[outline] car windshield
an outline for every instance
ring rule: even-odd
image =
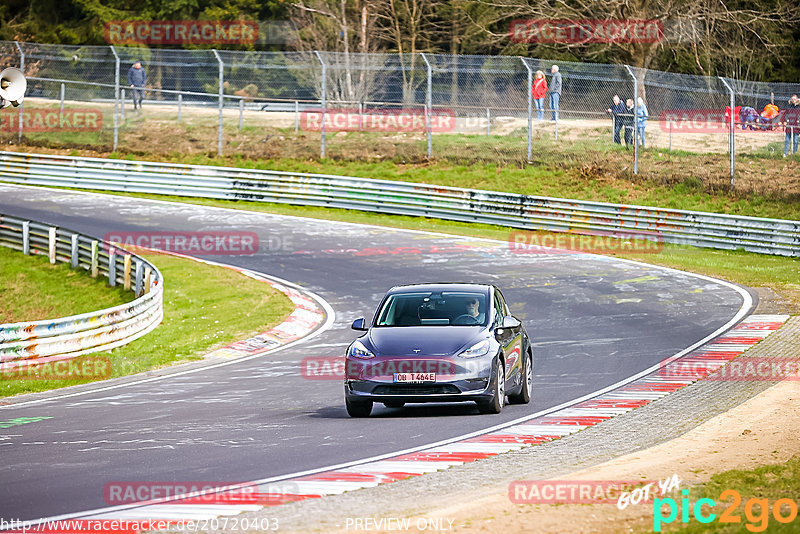
[[[399,293],[391,295],[387,298],[378,312],[376,327],[427,326],[466,326],[485,325],[487,320],[486,297],[484,293],[456,291],[442,291],[440,292],[419,292]]]

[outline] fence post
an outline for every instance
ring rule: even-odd
[[[113,151],[117,151],[118,141],[118,122],[120,87],[120,59],[113,45],[109,45],[112,52],[115,58],[115,90],[114,103],[113,122],[114,126],[113,141]],[[62,100],[63,102],[63,95]],[[123,105],[124,107],[124,100]]]
[[[527,101],[527,117],[528,121],[527,144],[527,161],[532,161],[532,94],[533,74],[532,70],[523,57],[520,58],[528,73],[527,80],[527,92],[528,96]]]
[[[244,102],[244,98],[240,98],[239,103],[239,120],[238,129],[241,130],[243,126],[243,116]]]
[[[224,64],[217,50],[212,48],[212,50],[218,62],[218,83],[219,81],[218,94],[219,120],[218,131],[218,156],[223,156],[223,116],[224,98],[223,94],[224,72]]]
[[[634,102],[632,122],[633,126],[634,161],[634,168],[633,173],[638,175],[638,160],[637,123],[636,109],[638,94],[638,82],[632,70],[628,65],[624,65],[633,80],[633,102]]]
[[[177,97],[178,103],[177,101],[178,107],[177,116],[177,120],[178,124],[181,120],[182,102],[182,95],[180,92]]]
[[[22,221],[22,239],[23,255],[30,255],[30,221]]]
[[[73,233],[71,236],[71,251],[70,256],[71,268],[77,268],[79,263],[79,247],[78,249],[79,241],[79,235]]]
[[[24,102],[22,102],[19,107],[18,128],[18,143],[21,143],[21,140],[23,132],[23,120]],[[15,40],[14,42],[20,55],[20,69],[24,76],[25,70],[25,55],[18,41]]]
[[[120,93],[120,118],[124,121],[126,117],[125,116],[125,101],[126,97],[124,88],[121,88]]]
[[[734,115],[735,99],[735,95],[732,88],[723,77],[719,77],[719,78],[725,86],[729,92],[730,121],[729,122],[729,142],[730,164],[730,184],[733,189],[735,183],[735,130],[734,126],[735,120]]]
[[[314,51],[321,64],[321,91],[320,100],[322,108],[320,138],[320,159],[325,158],[325,150],[326,146],[325,131],[326,107],[327,103],[326,94],[327,85],[326,87],[326,65],[319,51]]]
[[[426,119],[427,141],[427,156],[430,160],[432,156],[432,137],[431,124],[432,102],[432,68],[427,58],[425,53],[421,53],[421,56],[425,62],[427,69],[427,81],[426,104]]]
[[[490,136],[490,127],[491,119],[490,112],[490,108],[486,108],[487,128],[487,136]]]
[[[299,130],[299,101],[295,100],[295,125],[294,129],[296,134]]]
[[[63,114],[65,97],[65,84],[61,82],[60,87],[60,103],[59,120]],[[116,107],[116,103],[115,101],[115,105]]]

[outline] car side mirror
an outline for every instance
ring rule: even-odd
[[[512,316],[505,316],[503,319],[502,328],[507,329],[505,328],[513,329],[517,328],[521,326],[521,322],[516,318]]]
[[[365,319],[363,318],[359,318],[355,320],[354,320],[351,326],[351,329],[359,331],[366,331],[369,329],[368,328],[365,324]]]

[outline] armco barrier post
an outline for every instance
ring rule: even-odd
[[[719,77],[719,78],[728,90],[730,99],[729,104],[730,110],[729,114],[730,118],[729,123],[729,143],[730,165],[730,186],[733,188],[735,184],[735,130],[734,125],[735,119],[734,115],[735,101],[735,96],[731,87],[723,77]]]
[[[124,277],[124,283],[123,285],[125,290],[130,290],[131,286],[131,254],[125,254],[124,257],[123,269]]]
[[[427,141],[427,156],[430,160],[432,156],[432,132],[431,125],[432,103],[432,68],[430,63],[427,58],[425,53],[421,53],[421,57],[425,62],[427,69],[427,79],[426,102],[426,119]]]
[[[223,156],[223,118],[224,96],[223,92],[224,76],[224,64],[219,54],[216,49],[212,49],[213,52],[218,62],[218,81],[219,85],[218,90],[218,103],[219,113],[218,136],[218,156]]]
[[[319,52],[315,50],[315,53],[321,65],[321,92],[320,96],[321,108],[321,113],[320,144],[320,158],[325,158],[326,141],[325,134],[326,104],[327,106],[326,91],[327,87],[326,82],[326,77],[327,73],[326,69],[326,65]]]
[[[71,268],[77,268],[79,264],[79,246],[78,248],[79,240],[79,235],[73,233],[71,236],[71,247],[70,260]]]
[[[108,280],[109,286],[114,287],[116,286],[116,250],[111,246],[108,256]]]
[[[22,244],[23,254],[28,255],[30,254],[30,221],[22,221]]]
[[[57,227],[49,227],[48,238],[49,260],[51,264],[56,264],[56,255],[57,233]]]
[[[527,161],[532,161],[532,86],[533,72],[531,68],[527,63],[524,58],[520,58],[527,71],[527,117],[528,121],[527,142]]]
[[[138,298],[142,293],[143,275],[144,277],[143,266],[143,262],[139,259],[137,259],[135,265],[135,294]]]
[[[90,268],[91,272],[90,274],[92,278],[96,278],[99,274],[99,242],[94,239],[91,243],[91,266]]]

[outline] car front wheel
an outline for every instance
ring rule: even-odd
[[[493,398],[489,401],[484,401],[478,402],[478,409],[481,414],[497,414],[501,413],[505,400],[505,375],[503,363],[498,359],[494,366],[494,373],[495,378]]]
[[[346,398],[346,408],[349,416],[356,418],[368,417],[372,411],[373,403],[372,401],[352,401]]]
[[[533,365],[532,356],[529,351],[523,363],[524,366],[522,371],[523,377],[523,383],[522,383],[519,394],[509,395],[509,404],[527,404],[530,402],[532,389],[533,375]]]

